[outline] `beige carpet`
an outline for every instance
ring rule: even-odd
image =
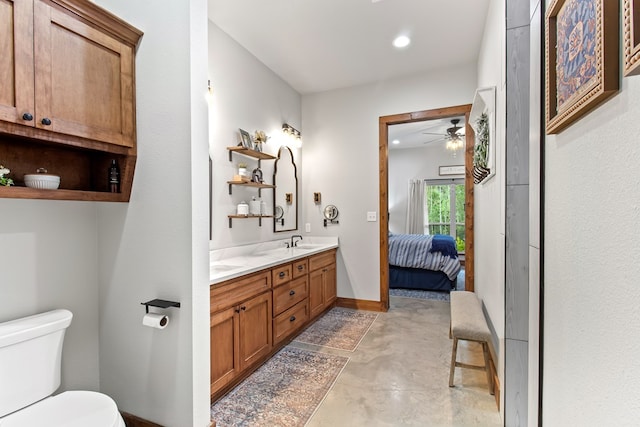
[[[315,345],[353,352],[367,332],[377,317],[377,313],[368,312],[338,307],[335,307],[321,317],[298,336],[294,341]]]

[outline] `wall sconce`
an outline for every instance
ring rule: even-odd
[[[285,200],[287,204],[292,204],[293,200],[293,194],[291,193],[286,193],[285,196]]]
[[[300,131],[299,131],[286,123],[282,125],[282,132],[295,147],[300,148],[302,144],[301,135]]]
[[[321,193],[319,192],[314,192],[313,195],[313,199],[315,204],[320,204],[321,202]]]

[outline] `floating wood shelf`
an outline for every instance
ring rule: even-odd
[[[234,146],[232,147],[226,147],[229,151],[229,161],[232,161],[232,154],[233,152],[261,160],[274,160],[277,158],[269,154],[250,149],[242,146]]]
[[[275,185],[264,184],[262,183],[251,182],[231,181],[226,181],[229,185],[229,192],[230,196],[232,193],[232,186],[236,185],[237,186],[242,186],[247,187],[258,188],[259,190],[259,196],[262,189],[274,189]]]

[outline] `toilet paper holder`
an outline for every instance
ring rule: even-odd
[[[161,308],[166,309],[172,307],[180,308],[180,302],[177,302],[159,299],[155,299],[150,301],[141,303],[141,305],[145,305],[147,315],[149,312],[149,306]]]

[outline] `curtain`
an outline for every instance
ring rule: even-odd
[[[425,184],[423,180],[409,180],[408,189],[408,201],[406,223],[406,234],[424,234],[424,208]]]

